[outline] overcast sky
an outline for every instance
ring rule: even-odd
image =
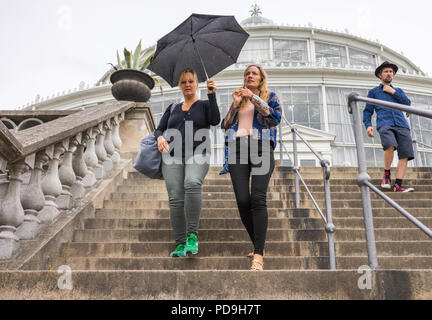
[[[78,87],[81,80],[92,85],[109,69],[108,62],[116,63],[116,49],[122,50],[125,46],[129,49],[134,49],[141,38],[144,47],[155,44],[157,40],[170,31],[183,21],[192,13],[234,15],[239,22],[248,17],[252,5],[257,2],[264,16],[279,24],[297,24],[306,25],[311,22],[314,26],[340,30],[348,29],[350,33],[366,38],[379,41],[397,52],[401,52],[425,72],[432,76],[432,40],[430,34],[432,27],[432,3],[426,0],[394,1],[361,0],[357,1],[337,0],[304,0],[300,1],[278,0],[227,0],[207,1],[125,0],[119,1],[101,0],[0,0],[0,109],[13,109],[33,101],[38,93],[44,97]]]

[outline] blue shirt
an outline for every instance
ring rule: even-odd
[[[375,110],[377,114],[377,129],[385,125],[393,127],[403,127],[409,129],[410,128],[402,112],[398,110],[377,106],[371,104],[367,104],[363,112],[363,122],[366,128],[372,126],[371,121],[372,116]],[[389,93],[383,91],[383,84],[381,84],[377,87],[372,89],[368,92],[368,98],[371,98],[396,103],[402,104],[410,106],[411,102],[402,89],[391,86],[396,91],[393,95]]]

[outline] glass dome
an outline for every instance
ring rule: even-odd
[[[245,27],[249,26],[260,25],[274,25],[274,22],[271,20],[267,18],[260,16],[252,16],[240,22],[240,24]]]

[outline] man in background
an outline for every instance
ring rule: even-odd
[[[381,184],[381,188],[386,189],[390,189],[396,192],[410,192],[415,190],[412,188],[406,188],[402,187],[403,179],[407,170],[408,161],[414,159],[413,145],[409,126],[402,112],[401,111],[369,104],[366,104],[363,114],[363,122],[366,128],[368,137],[374,137],[374,129],[370,121],[375,110],[377,114],[377,129],[380,135],[381,141],[384,151],[384,176]],[[411,106],[411,102],[402,89],[394,87],[391,84],[398,70],[398,66],[386,61],[376,69],[375,74],[382,82],[379,86],[370,90],[368,94],[369,98],[377,99]],[[393,159],[395,150],[397,150],[399,159],[396,171],[396,178],[395,183],[391,186],[391,176],[390,169]]]

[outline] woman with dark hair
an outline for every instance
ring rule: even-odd
[[[220,114],[215,95],[216,86],[213,80],[207,80],[208,100],[199,100],[197,95],[198,83],[196,72],[191,69],[186,69],[179,75],[179,85],[184,97],[184,101],[181,105],[171,104],[165,112],[155,132],[159,150],[162,154],[162,171],[169,197],[170,217],[176,243],[176,248],[169,256],[174,257],[186,257],[189,253],[198,254],[198,234],[199,222],[202,206],[202,183],[209,169],[210,153],[210,144],[209,131],[210,125],[217,125],[220,121]],[[172,137],[169,132],[178,133],[177,137],[181,136],[181,143],[175,143],[175,133]],[[169,145],[172,141],[172,147],[171,151]],[[182,147],[180,151],[174,149]]]
[[[244,86],[237,89],[232,94],[233,102],[227,114],[222,122],[222,129],[229,129],[228,138],[228,166],[241,219],[254,246],[254,253],[247,255],[252,257],[252,262],[250,270],[263,270],[263,259],[268,220],[266,197],[268,185],[274,168],[274,158],[273,151],[276,146],[276,139],[277,135],[276,126],[280,123],[281,113],[278,97],[274,92],[270,92],[267,87],[267,74],[260,66],[252,65],[244,71]],[[251,179],[251,191],[248,190]]]

